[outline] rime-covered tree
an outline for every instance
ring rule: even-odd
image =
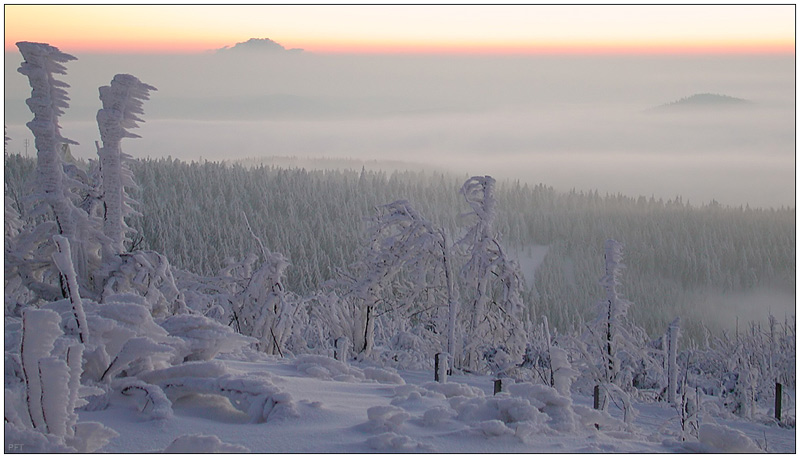
[[[646,333],[629,318],[628,313],[631,303],[623,297],[619,290],[621,273],[625,266],[622,262],[623,258],[623,246],[620,242],[608,239],[604,244],[605,274],[598,283],[605,289],[605,299],[597,304],[597,317],[587,324],[579,347],[583,354],[587,375],[593,378],[592,382],[601,386],[601,408],[606,409],[609,395],[620,400],[625,406],[626,416],[631,411],[628,394],[636,390],[635,383],[653,367],[660,366],[648,352],[648,341]]]
[[[427,336],[429,345],[427,352],[432,353],[446,348],[448,352],[456,352],[455,346],[457,302],[453,274],[450,267],[450,252],[445,231],[424,218],[408,201],[400,200],[376,208],[376,214],[370,221],[367,235],[369,243],[362,260],[350,280],[349,290],[361,305],[359,321],[363,334],[353,342],[355,351],[369,355],[372,349],[376,319],[382,316],[388,321],[392,321],[395,329],[390,332],[414,330],[417,335],[433,331]],[[437,344],[430,340],[446,340]]]
[[[130,157],[121,150],[121,142],[123,138],[139,138],[128,130],[137,127],[137,122],[144,122],[139,117],[143,112],[143,102],[149,98],[149,92],[156,89],[142,82],[134,76],[126,74],[116,74],[109,85],[98,88],[103,107],[97,112],[97,120],[103,145],[98,150],[101,180],[101,197],[103,204],[103,232],[109,240],[103,245],[103,258],[107,262],[114,256],[123,252],[126,233],[131,230],[126,223],[125,216],[136,213],[131,206],[135,201],[129,197],[125,189],[136,186],[132,173],[127,164]]]
[[[17,71],[28,77],[32,90],[32,95],[26,102],[34,115],[34,119],[26,124],[34,134],[37,153],[36,179],[32,198],[36,203],[29,217],[46,214],[53,215],[19,237],[16,253],[12,254],[12,266],[22,279],[24,284],[41,299],[52,300],[67,296],[64,285],[53,285],[59,281],[59,276],[50,256],[53,251],[50,235],[57,234],[67,237],[72,247],[72,255],[79,282],[85,294],[91,295],[94,291],[91,277],[99,263],[99,243],[104,239],[95,221],[75,203],[80,197],[74,192],[86,186],[66,171],[63,157],[69,143],[76,144],[61,135],[58,120],[64,109],[68,107],[67,84],[55,78],[56,74],[63,74],[67,71],[63,64],[75,58],[47,44],[20,41],[17,45],[25,60]]]
[[[246,287],[236,296],[235,313],[235,319],[239,330],[242,334],[256,338],[258,349],[269,354],[277,354],[284,356],[285,341],[292,332],[293,320],[297,310],[295,301],[290,300],[291,295],[285,290],[284,283],[287,269],[290,265],[287,259],[281,254],[270,251],[256,235],[250,231],[258,243],[263,259],[263,263],[259,268],[254,270],[248,281]],[[248,228],[250,223],[245,218]]]
[[[482,370],[487,367],[499,372],[522,362],[527,340],[523,318],[522,287],[522,278],[517,264],[507,256],[500,242],[500,236],[493,227],[496,218],[495,179],[489,176],[475,176],[466,181],[460,191],[473,211],[462,216],[475,220],[457,244],[466,254],[468,259],[461,269],[461,276],[465,283],[464,311],[466,315],[465,356],[464,365],[469,368]]]

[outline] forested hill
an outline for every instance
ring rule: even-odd
[[[686,333],[698,338],[702,323],[712,328],[732,323],[739,311],[725,308],[728,299],[768,301],[747,308],[769,311],[782,317],[795,300],[795,208],[763,209],[722,207],[714,202],[695,207],[678,197],[668,200],[573,191],[564,194],[542,184],[533,186],[515,182],[498,182],[496,193],[498,213],[496,224],[506,246],[520,258],[527,281],[525,302],[535,323],[545,314],[558,330],[574,329],[594,313],[593,305],[604,296],[598,280],[603,274],[603,242],[610,237],[625,243],[625,270],[621,292],[632,302],[631,315],[650,332],[658,335],[675,316],[683,315]],[[271,250],[285,254],[291,263],[286,288],[301,294],[313,291],[335,276],[336,269],[352,265],[363,242],[364,227],[375,206],[401,199],[409,200],[422,215],[458,234],[461,214],[470,210],[457,191],[467,177],[423,172],[329,171],[274,168],[159,159],[134,161],[131,166],[140,189],[132,193],[142,215],[129,223],[139,231],[138,248],[150,248],[166,255],[173,265],[199,274],[212,275],[225,265],[225,258],[240,258],[259,251],[243,217]],[[12,155],[6,158],[5,179],[12,195],[22,195],[35,161]],[[543,262],[532,253],[546,253]],[[768,299],[761,291],[775,293]],[[741,315],[743,323],[752,317]]]

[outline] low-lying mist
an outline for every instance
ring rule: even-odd
[[[71,151],[84,159],[95,156],[97,87],[108,83],[114,73],[129,72],[159,89],[145,105],[145,121],[137,132],[143,138],[126,141],[123,148],[134,157],[170,156],[187,160],[216,160],[263,156],[290,156],[405,161],[463,174],[485,174],[551,185],[560,190],[576,189],[671,198],[678,194],[696,204],[715,200],[723,204],[766,207],[794,206],[794,56],[618,57],[341,56],[294,53],[290,54],[171,56],[77,56],[80,60],[69,63],[64,80],[71,84],[72,106],[62,119],[63,134],[81,143]],[[33,138],[23,124],[31,118],[23,99],[30,95],[24,77],[16,73],[20,58],[13,54],[6,56],[6,119],[10,152],[24,152],[24,140]],[[662,113],[650,109],[699,92],[726,94],[753,102],[744,107],[709,107]]]

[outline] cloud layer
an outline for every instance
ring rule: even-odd
[[[324,56],[305,53],[275,53],[245,57],[234,52],[199,56],[80,56],[64,78],[71,86],[72,106],[62,120],[65,135],[82,143],[73,153],[91,158],[98,135],[93,120],[98,107],[97,86],[108,84],[114,73],[127,72],[160,89],[145,106],[145,122],[137,132],[143,138],[125,142],[124,149],[136,157],[169,155],[184,159],[230,159],[265,155],[404,160],[462,173],[498,175],[568,189],[572,188],[668,198],[679,194],[697,203],[714,199],[725,204],[767,206],[794,205],[794,69],[792,57],[674,57],[562,57]],[[20,151],[23,139],[31,137],[22,124],[30,118],[23,100],[30,94],[23,78],[15,72],[19,58],[12,55],[6,57],[6,112],[11,152]],[[746,109],[666,113],[647,112],[653,107],[704,91],[752,100]]]

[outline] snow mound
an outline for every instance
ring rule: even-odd
[[[163,453],[189,453],[193,454],[202,453],[250,453],[248,448],[238,445],[222,442],[217,436],[209,435],[187,434],[175,439],[169,446],[164,449]]]
[[[381,383],[404,385],[405,382],[394,369],[388,368],[367,367],[363,369],[364,378],[368,380],[372,380]]]
[[[389,368],[367,367],[362,370],[347,363],[322,355],[300,355],[295,360],[295,365],[300,372],[319,379],[351,383],[361,381],[372,381],[380,383],[393,384],[406,384],[394,369]]]
[[[374,431],[397,431],[407,420],[411,418],[411,415],[402,409],[391,405],[372,406],[367,410],[368,420],[368,427]]]
[[[326,356],[318,355],[301,355],[296,358],[295,363],[297,370],[310,376],[324,380],[332,380],[344,382],[354,382],[365,379],[362,371],[345,363]]]
[[[621,431],[626,429],[625,423],[611,416],[607,412],[600,410],[596,410],[589,407],[575,405],[573,409],[578,418],[580,423],[584,425],[584,427],[592,429],[598,428],[601,430],[616,430]]]
[[[456,418],[457,412],[452,409],[445,406],[436,406],[426,411],[425,411],[422,417],[422,425],[428,427],[437,426],[448,422]]]
[[[507,389],[511,395],[521,397],[530,401],[532,405],[549,417],[548,426],[557,431],[566,433],[575,431],[578,423],[574,412],[572,408],[572,402],[570,398],[562,395],[554,388],[546,385],[529,383],[510,384]]]
[[[379,435],[368,438],[366,444],[371,448],[378,451],[397,452],[431,452],[435,451],[431,445],[418,442],[407,436],[397,434],[393,432],[386,432]]]
[[[477,423],[474,428],[475,431],[479,431],[489,437],[512,436],[516,433],[500,420],[488,420]]]
[[[741,432],[722,425],[705,424],[701,424],[699,430],[699,441],[703,444],[713,447],[717,451],[723,453],[759,453],[763,451],[758,447],[754,441]]]
[[[472,387],[468,385],[454,382],[443,383],[435,382],[430,382],[422,386],[427,390],[439,393],[443,395],[448,399],[454,397],[460,396],[469,398],[474,397],[480,397],[484,396],[484,392],[478,388]]]

